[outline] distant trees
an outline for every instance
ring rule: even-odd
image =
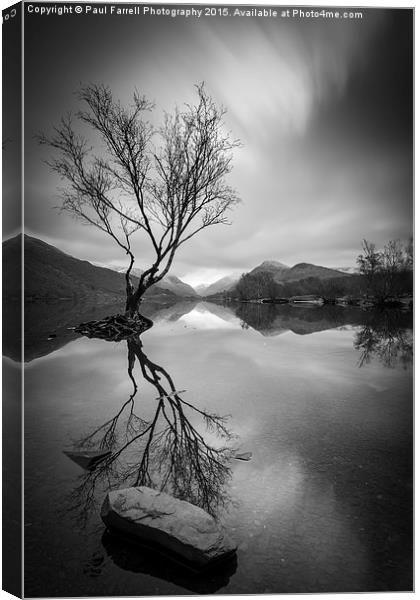
[[[165,116],[164,124],[158,128],[152,126],[146,117],[154,105],[136,92],[131,106],[125,107],[113,97],[111,90],[103,85],[90,84],[80,88],[79,98],[86,108],[75,115],[80,127],[92,133],[97,142],[97,153],[94,153],[87,139],[76,132],[71,116],[63,117],[51,136],[39,135],[38,141],[54,150],[54,157],[47,163],[64,181],[62,209],[86,224],[92,225],[108,236],[127,254],[129,261],[126,273],[126,313],[132,317],[137,311],[144,292],[168,273],[179,247],[200,231],[212,225],[228,223],[227,213],[238,201],[236,193],[226,182],[225,177],[232,169],[232,152],[239,144],[225,132],[223,118],[225,110],[217,106],[201,85],[197,86],[197,103]],[[135,285],[131,275],[135,259],[131,241],[138,231],[149,241],[155,257]]]
[[[271,273],[261,271],[256,273],[247,273],[242,275],[236,287],[236,292],[241,300],[258,299],[267,298],[272,299],[276,298],[279,286],[275,282]]]
[[[361,286],[360,277],[356,276],[346,276],[329,279],[321,279],[317,277],[310,277],[294,281],[275,282],[271,273],[265,272],[243,274],[240,279],[234,290],[230,292],[230,296],[245,300],[266,298],[270,299],[279,298],[289,298],[293,296],[306,295],[318,295],[326,299],[333,298],[346,294],[355,295],[359,294]]]
[[[325,279],[319,281],[318,290],[319,295],[326,300],[334,299],[341,296],[345,294],[346,289],[345,282],[342,278],[335,278],[331,279]]]
[[[367,293],[374,297],[375,301],[380,304],[393,297],[408,291],[412,291],[412,274],[413,262],[412,239],[405,247],[400,240],[392,240],[387,243],[382,250],[377,250],[375,244],[363,239],[362,246],[362,253],[358,256],[357,261],[361,275],[363,276]]]

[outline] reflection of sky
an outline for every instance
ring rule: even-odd
[[[197,310],[193,310],[181,318],[180,321],[195,329],[237,329],[237,323],[227,321],[216,315],[208,312],[204,312]]]
[[[26,127],[27,131],[26,220],[27,230],[77,257],[104,263],[123,263],[125,257],[98,232],[81,226],[52,208],[57,205],[57,181],[41,162],[46,153],[37,147],[32,137],[38,130],[48,130],[66,110],[78,108],[73,94],[81,82],[102,81],[109,84],[124,101],[135,86],[157,101],[157,115],[193,98],[193,84],[204,80],[211,94],[228,109],[227,125],[244,146],[236,153],[231,181],[244,202],[231,214],[232,226],[211,228],[180,250],[172,269],[187,281],[214,280],[223,275],[244,272],[266,259],[276,259],[291,265],[303,261],[333,266],[353,266],[364,236],[381,245],[390,238],[408,238],[411,228],[411,135],[411,25],[409,11],[366,10],[363,22],[347,22],[235,19],[194,20],[106,17],[50,17],[46,20],[32,15],[25,23],[28,52],[26,58]],[[140,267],[150,260],[150,249],[140,238],[134,244]],[[73,34],[77,26],[77,46]],[[40,64],[48,65],[48,69],[39,69]]]
[[[266,584],[265,592],[276,592],[275,586],[271,582],[273,568],[277,569],[279,576],[288,579],[290,573],[300,572],[300,580],[295,583],[294,592],[308,592],[315,591],[361,589],[365,586],[369,567],[368,556],[351,522],[343,512],[343,508],[336,497],[333,487],[325,478],[310,478],[302,466],[301,457],[286,451],[275,457],[274,461],[261,466],[261,461],[240,465],[235,469],[236,489],[249,483],[246,496],[241,496],[240,505],[241,516],[252,515],[245,529],[239,526],[243,541],[239,547],[240,557],[242,552],[252,551],[260,557],[276,539],[276,554],[267,556],[266,561],[258,561],[255,578]]]

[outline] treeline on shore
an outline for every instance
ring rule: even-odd
[[[391,241],[384,246],[383,250],[377,251],[374,245],[364,240],[362,245],[363,253],[358,256],[359,274],[330,278],[308,277],[304,279],[289,281],[276,281],[274,274],[268,271],[253,272],[243,274],[234,288],[220,295],[226,299],[245,301],[278,301],[282,299],[286,300],[295,298],[316,297],[327,303],[334,303],[339,300],[356,304],[362,301],[377,305],[389,305],[393,303],[398,304],[398,298],[413,296],[413,266],[412,241],[405,248],[400,241]]]
[[[232,300],[245,301],[258,300],[275,301],[281,299],[289,299],[308,296],[318,297],[328,303],[342,299],[346,299],[350,304],[360,299],[368,299],[377,304],[386,303],[396,298],[412,295],[413,285],[413,272],[398,273],[391,289],[385,294],[376,294],[371,292],[364,276],[359,274],[326,280],[312,277],[296,281],[281,283],[275,282],[271,274],[260,273],[253,275],[245,274],[233,290],[219,295]]]

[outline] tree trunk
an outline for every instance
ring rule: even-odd
[[[143,295],[147,288],[145,287],[139,287],[136,291],[129,294],[127,294],[125,310],[125,315],[131,317],[135,317],[138,313],[139,306],[141,302]]]

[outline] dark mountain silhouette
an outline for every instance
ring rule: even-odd
[[[337,270],[324,267],[308,263],[298,263],[287,271],[279,273],[275,278],[276,281],[295,281],[312,277],[320,279],[331,279],[346,276],[346,274]]]
[[[287,281],[297,281],[308,278],[329,279],[346,276],[343,272],[309,263],[299,263],[291,267],[277,261],[269,260],[271,261],[265,261],[250,271],[250,274],[254,275],[258,273],[267,273],[271,274],[275,282],[280,283]]]
[[[113,271],[94,266],[88,262],[77,259],[38,239],[24,235],[24,266],[25,300],[49,300],[61,298],[78,298],[91,297],[98,301],[108,302],[124,297],[124,276]],[[4,292],[7,298],[15,298],[19,296],[18,280],[16,276],[19,272],[19,249],[21,242],[21,235],[3,242],[3,263],[6,271]]]
[[[125,281],[124,274],[111,269],[93,265],[87,261],[80,260],[67,254],[39,239],[25,235],[24,239],[25,255],[25,299],[34,301],[38,300],[71,299],[89,298],[98,303],[107,303],[117,301],[125,297]],[[21,235],[8,240],[3,243],[4,284],[3,293],[7,299],[20,297],[20,257]],[[146,292],[145,297],[152,299],[159,298],[163,301],[175,301],[179,297],[191,296],[196,297],[194,290],[176,278],[169,276],[167,280],[155,285]]]

